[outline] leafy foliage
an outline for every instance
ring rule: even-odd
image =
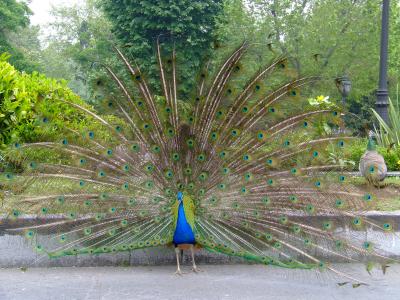
[[[174,1],[170,0],[154,1],[147,0],[143,1],[133,0],[116,1],[112,0],[103,0],[102,4],[105,12],[112,24],[113,32],[126,49],[123,51],[130,55],[140,67],[148,72],[151,85],[157,87],[157,82],[153,78],[157,71],[154,53],[157,38],[163,43],[163,50],[170,55],[172,48],[176,48],[180,77],[178,78],[184,94],[188,94],[193,85],[196,72],[209,52],[210,46],[214,39],[214,30],[216,22],[216,16],[222,11],[222,4],[220,0],[190,0]],[[149,62],[148,57],[154,57]]]
[[[379,123],[379,128],[375,129],[375,134],[377,138],[378,144],[388,149],[396,148],[400,148],[400,108],[398,100],[394,102],[389,99],[389,117],[390,123],[388,124],[381,118],[377,112],[373,108],[372,110],[375,116]]]
[[[25,141],[29,142],[44,139],[55,139],[59,138],[57,128],[61,128],[67,124],[74,128],[78,128],[84,124],[82,115],[77,114],[70,106],[62,103],[61,101],[68,101],[83,104],[83,101],[77,96],[66,86],[66,82],[60,82],[54,79],[50,79],[41,74],[35,72],[31,74],[22,73],[18,71],[5,60],[9,57],[3,54],[0,60],[0,147],[4,148],[8,144],[15,142]],[[50,120],[54,120],[56,127],[50,129],[42,126],[37,126],[44,120]]]
[[[68,6],[58,6],[53,8],[52,13],[54,21],[48,25],[50,34],[45,37],[46,46],[40,59],[44,69],[44,73],[48,76],[68,80],[68,86],[76,93],[88,102],[92,103],[96,103],[96,89],[98,80],[104,76],[99,64],[114,64],[115,54],[112,50],[112,45],[116,43],[110,31],[111,25],[98,8],[96,0],[86,0],[78,5]]]
[[[0,3],[0,53],[7,52],[12,55],[9,61],[18,69],[30,72],[37,68],[36,64],[25,57],[25,53],[15,42],[15,33],[29,26],[29,18],[32,13],[27,5],[26,1],[8,0],[2,0]]]

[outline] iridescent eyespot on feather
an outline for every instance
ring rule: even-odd
[[[153,145],[151,149],[153,153],[157,154],[160,153],[161,150],[159,146],[155,145]]]
[[[167,179],[171,179],[174,175],[171,170],[167,170],[166,172],[165,170],[165,176]]]
[[[93,139],[95,135],[93,131],[89,131],[88,135],[90,139]]]
[[[340,199],[337,199],[335,202],[335,206],[338,208],[342,208],[344,205],[344,201]]]
[[[383,228],[385,231],[389,231],[392,230],[393,227],[392,226],[390,223],[385,223],[383,224]]]
[[[131,145],[131,150],[134,152],[139,152],[140,151],[140,147],[139,144],[135,143]]]
[[[315,212],[315,209],[314,205],[310,204],[306,205],[306,212],[311,214]]]
[[[251,160],[251,156],[249,154],[245,154],[244,156],[243,154],[243,160],[246,161],[250,161]]]
[[[68,140],[67,139],[63,139],[61,142],[63,146],[64,144],[64,146],[68,145]]]
[[[328,230],[332,229],[332,227],[333,225],[331,221],[325,221],[327,222],[323,222],[323,228],[324,230]]]
[[[204,181],[208,178],[208,176],[207,172],[201,172],[199,176],[199,180]]]
[[[173,137],[175,134],[173,129],[172,128],[168,128],[167,131],[167,136],[169,137]]]
[[[356,217],[357,218],[354,218],[352,222],[354,226],[355,225],[358,226],[362,224],[360,223],[362,223],[360,218]]]
[[[188,139],[186,142],[186,143],[190,149],[191,148],[194,146],[194,140],[193,139]]]
[[[259,140],[263,140],[265,136],[266,135],[262,132],[258,132],[257,135],[257,139]]]
[[[274,108],[269,108],[268,112],[269,111],[271,113],[275,113],[276,111],[276,109]]]
[[[231,132],[231,136],[233,137],[237,137],[239,134],[239,130],[237,129],[233,129]]]
[[[59,196],[58,198],[57,196],[56,202],[59,204],[64,204],[65,200],[64,196]]]
[[[372,248],[372,243],[368,241],[365,241],[363,244],[363,248],[366,250],[372,250],[373,246]]]
[[[245,105],[242,109],[242,113],[247,113],[249,110],[250,109],[246,106]]]
[[[100,193],[99,195],[99,199],[102,200],[107,200],[108,198],[108,194],[103,192],[104,193]]]
[[[129,184],[128,183],[124,183],[122,186],[122,187],[124,190],[128,190],[129,188]]]
[[[29,239],[33,237],[34,236],[34,232],[31,230],[30,230],[26,232],[25,236]]]
[[[222,151],[219,153],[219,157],[222,159],[226,158],[227,154],[227,152],[226,151]]]
[[[128,164],[126,164],[122,166],[122,169],[127,172],[128,170],[129,172],[130,168]]]
[[[152,164],[148,164],[145,166],[145,170],[150,173],[154,170],[154,166]]]
[[[212,132],[211,135],[211,139],[212,141],[216,141],[218,138],[218,134],[216,132]]]
[[[106,153],[108,157],[109,156],[113,155],[113,150],[111,149],[107,149]]]
[[[342,249],[344,245],[342,241],[340,240],[336,240],[335,243],[336,248],[338,249]]]
[[[127,204],[130,206],[134,206],[136,203],[136,199],[135,198],[131,198],[127,200]]]
[[[339,182],[344,182],[345,180],[345,176],[344,175],[340,175],[339,178]]]
[[[152,181],[146,181],[145,183],[145,187],[148,188],[153,188],[154,186],[154,182]]]
[[[253,177],[252,173],[248,172],[244,175],[245,182],[246,181],[250,181],[254,178]]]
[[[180,155],[177,153],[173,153],[172,156],[173,161],[178,161],[180,159]]]
[[[286,216],[282,216],[279,218],[279,222],[282,224],[286,224],[288,221],[288,217]]]
[[[262,203],[265,205],[269,205],[271,202],[270,198],[268,196],[264,196],[262,199]]]
[[[199,154],[197,158],[197,160],[201,162],[205,161],[205,157],[206,158],[205,154]]]
[[[373,198],[372,195],[368,194],[365,194],[363,197],[365,201],[369,202],[372,201]]]
[[[225,175],[229,174],[230,170],[229,168],[225,167],[223,168],[222,169],[222,173]]]

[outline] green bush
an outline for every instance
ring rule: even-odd
[[[384,158],[386,164],[389,171],[400,171],[400,147],[389,149],[378,145],[377,150]],[[346,148],[345,153],[346,157],[350,160],[355,161],[355,168],[358,169],[358,164],[362,155],[363,155],[366,150],[368,141],[367,139],[356,139]]]
[[[78,129],[85,125],[87,118],[84,114],[78,112],[69,105],[61,101],[73,102],[88,107],[83,101],[68,88],[66,82],[50,79],[43,75],[35,72],[31,74],[22,73],[17,70],[7,62],[8,56],[4,54],[0,56],[0,148],[3,149],[8,145],[15,142],[29,142],[46,139],[54,140],[59,133],[56,128],[63,128],[67,126],[74,129]],[[45,126],[39,126],[41,121],[51,120],[55,126],[50,129]]]

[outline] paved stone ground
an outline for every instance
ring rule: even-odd
[[[202,265],[203,272],[198,274],[190,273],[180,276],[173,275],[175,266],[143,267],[119,267],[65,268],[32,268],[24,272],[18,269],[0,269],[0,300],[46,300],[51,299],[60,300],[83,299],[87,300],[96,299],[118,300],[133,299],[261,299],[321,299],[325,300],[332,299],[400,299],[400,265],[389,266],[386,276],[379,270],[374,270],[372,276],[368,275],[362,265],[350,265],[334,265],[341,270],[358,274],[360,280],[368,280],[369,285],[354,288],[349,284],[338,286],[344,279],[335,278],[332,273],[298,270],[289,270],[273,267],[268,267],[257,265]],[[189,271],[189,267],[185,265],[184,269]]]

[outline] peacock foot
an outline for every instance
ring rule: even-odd
[[[174,274],[175,275],[183,276],[182,275],[184,274],[179,267]]]
[[[195,273],[203,272],[203,270],[196,266],[193,266],[191,270]]]

